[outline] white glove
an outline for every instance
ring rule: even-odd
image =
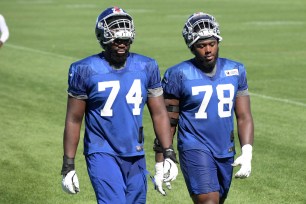
[[[163,162],[157,162],[155,165],[155,174],[154,179],[155,189],[160,193],[165,196],[166,194],[166,193],[163,188],[164,178]],[[171,187],[171,186],[170,182],[167,182],[165,183],[167,187],[170,191]]]
[[[73,171],[68,172],[66,176],[63,175],[62,182],[62,187],[65,192],[71,194],[75,194],[79,192],[80,192],[79,185],[79,183],[77,175],[75,171],[76,170],[71,170]]]
[[[242,152],[241,156],[240,156],[236,159],[232,165],[233,167],[240,165],[241,167],[240,169],[235,175],[236,178],[246,178],[250,176],[251,172],[251,168],[252,152],[252,146],[249,144],[247,144],[242,147]]]
[[[178,170],[177,166],[170,158],[166,158],[164,161],[163,166],[164,178],[164,182],[170,182],[176,179],[176,178],[178,174]]]
[[[157,162],[155,165],[155,174],[154,179],[155,189],[160,193],[165,196],[166,194],[167,193],[163,190],[163,186],[162,186],[164,178],[163,177],[163,162]]]

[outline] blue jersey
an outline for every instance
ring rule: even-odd
[[[148,57],[132,53],[128,56],[125,67],[121,69],[116,69],[112,68],[101,53],[86,58],[76,62],[71,65],[69,70],[68,89],[68,94],[76,98],[86,100],[85,124],[84,147],[84,154],[87,155],[92,153],[101,152],[122,156],[129,156],[144,155],[143,144],[144,140],[143,136],[142,119],[144,105],[146,104],[148,95],[148,90],[152,89],[161,88],[161,79],[159,69],[156,61]]]
[[[193,59],[185,61],[170,68],[166,71],[162,82],[165,94],[169,94],[180,100],[180,111],[178,127],[178,150],[181,151],[192,149],[204,149],[212,152],[214,156],[219,158],[230,157],[235,154],[233,133],[234,129],[234,109],[237,92],[244,91],[248,89],[245,69],[243,64],[223,58],[218,58],[216,65],[216,72],[214,76],[210,77],[208,76],[193,64]]]

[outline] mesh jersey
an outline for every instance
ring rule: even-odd
[[[217,66],[216,74],[212,77],[208,76],[199,69],[194,66],[193,59],[185,61],[170,68],[166,71],[162,83],[165,94],[169,94],[180,100],[180,111],[178,131],[178,149],[181,151],[192,149],[205,149],[211,151],[215,157],[223,158],[235,155],[233,134],[234,128],[234,120],[233,116],[234,112],[235,100],[237,92],[244,91],[248,89],[245,69],[243,64],[223,58],[218,58],[216,66]]]
[[[77,98],[86,100],[85,124],[84,147],[84,153],[85,155],[97,152],[103,152],[123,156],[129,156],[144,155],[143,144],[144,140],[143,136],[142,121],[143,108],[147,101],[148,93],[149,89],[161,88],[160,74],[157,62],[153,59],[134,53],[130,53],[124,68],[117,70],[112,68],[105,59],[102,52],[71,64],[69,71],[68,86],[68,94]]]

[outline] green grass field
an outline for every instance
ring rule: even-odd
[[[76,167],[80,183],[81,192],[75,196],[67,195],[61,190],[62,140],[66,107],[67,71],[73,61],[101,51],[94,34],[94,26],[97,15],[106,7],[115,5],[125,8],[134,18],[136,29],[136,39],[131,50],[157,59],[162,73],[166,68],[192,56],[184,43],[181,33],[184,22],[193,12],[202,11],[213,14],[220,23],[223,40],[220,46],[220,56],[243,62],[247,70],[255,128],[255,139],[251,177],[245,180],[233,180],[227,203],[232,204],[243,204],[256,203],[263,204],[306,203],[306,175],[305,171],[306,141],[306,20],[306,2],[302,0],[259,0],[255,1],[235,0],[193,0],[189,1],[179,0],[116,0],[101,1],[91,0],[86,1],[76,0],[0,0],[0,13],[4,15],[10,30],[10,39],[0,50],[0,204],[96,204],[94,193],[87,174],[84,158],[82,154],[83,147],[80,142],[76,159]],[[181,172],[165,198],[153,190],[153,184],[148,180],[148,204],[186,204],[191,203]],[[154,154],[152,150],[152,144],[154,136],[150,119],[146,109],[144,125],[145,131],[147,169],[154,175]],[[237,148],[239,143],[236,137]]]

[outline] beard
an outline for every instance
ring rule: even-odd
[[[127,52],[120,54],[113,50],[114,51],[111,51],[110,55],[111,63],[115,65],[124,65],[124,64],[126,61],[128,56],[128,52]]]
[[[203,72],[208,73],[212,72],[216,64],[219,54],[219,47],[215,55],[213,60],[208,60],[203,56],[196,55],[195,58],[195,62],[198,68],[200,68]]]
[[[121,68],[125,65],[127,58],[129,55],[129,49],[126,49],[124,53],[120,53],[116,50],[118,49],[112,49],[109,47],[107,47],[106,52],[104,52],[108,62],[109,62],[110,66],[111,66],[117,69]]]

